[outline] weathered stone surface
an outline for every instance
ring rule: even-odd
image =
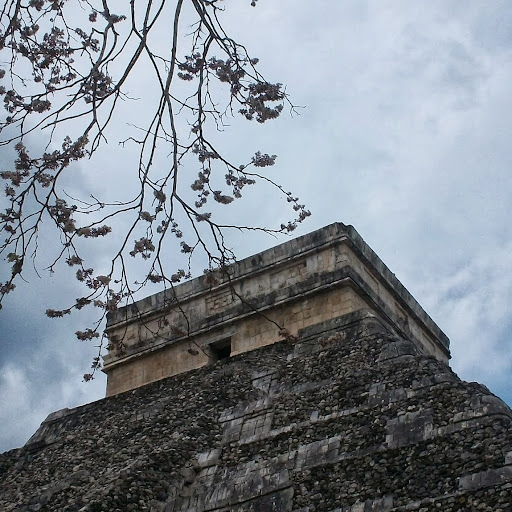
[[[112,350],[104,359],[104,371],[108,374],[107,396],[113,395],[173,375],[206,365],[218,358],[218,345],[229,346],[230,354],[239,354],[282,340],[281,325],[293,335],[322,323],[350,313],[370,312],[384,320],[393,331],[409,340],[390,345],[383,359],[420,353],[431,355],[444,362],[449,360],[449,340],[392,273],[362,239],[352,226],[336,223],[238,262],[225,271],[230,275],[218,274],[214,283],[210,276],[194,279],[120,309],[108,317],[107,330],[113,340],[122,343],[123,350]],[[262,314],[272,321],[262,322]],[[190,350],[193,345],[200,350]]]
[[[0,511],[39,511],[258,512],[267,511],[314,512],[476,511],[509,512],[512,499],[512,411],[482,385],[463,382],[443,363],[414,349],[375,317],[354,313],[305,328],[298,343],[277,343],[78,408],[50,415],[26,446],[0,455]]]

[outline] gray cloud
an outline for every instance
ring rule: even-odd
[[[259,65],[266,77],[284,82],[301,115],[281,118],[265,127],[236,120],[218,139],[235,159],[244,161],[258,149],[280,155],[270,175],[298,195],[311,209],[314,215],[296,234],[301,234],[338,220],[354,226],[452,340],[453,367],[464,379],[481,381],[512,404],[509,382],[512,364],[512,256],[512,228],[510,221],[512,119],[507,115],[512,105],[511,35],[512,4],[506,1],[494,3],[492,11],[483,2],[377,2],[319,0],[313,3],[284,0],[260,3],[253,9],[245,2],[226,2],[226,19],[234,34],[261,60]],[[79,382],[91,358],[91,348],[73,341],[73,332],[82,326],[80,319],[66,319],[61,323],[46,321],[41,312],[49,300],[75,294],[74,284],[50,279],[27,289],[0,316],[2,331],[0,390],[3,429],[0,450],[23,443],[44,417],[53,410],[99,398],[104,389],[102,380],[88,387]],[[70,181],[76,191],[123,192],[134,152],[116,145],[146,106],[144,100],[127,103],[124,119],[109,135],[110,148],[77,172],[80,181]],[[243,223],[279,224],[288,218],[277,193],[248,191],[241,206],[224,209],[225,216],[236,215]],[[241,258],[286,240],[234,233],[228,238]],[[145,87],[141,78],[133,87],[134,97]],[[105,253],[96,250],[94,263],[102,265]],[[163,155],[159,165],[167,165]]]

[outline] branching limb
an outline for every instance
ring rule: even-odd
[[[191,275],[192,257],[207,257],[208,271],[227,268],[235,259],[235,253],[226,245],[227,230],[262,231],[272,234],[293,231],[310,213],[299,200],[260,170],[274,165],[276,156],[256,151],[243,162],[237,162],[217,148],[213,138],[226,127],[228,116],[238,116],[261,124],[278,117],[286,104],[294,108],[281,84],[268,82],[257,69],[258,59],[250,57],[246,47],[229,37],[222,23],[217,0],[133,0],[127,5],[107,0],[5,0],[0,8],[0,92],[6,113],[0,120],[0,145],[13,147],[16,153],[12,169],[0,172],[5,182],[5,207],[0,214],[0,251],[10,263],[10,277],[0,284],[0,308],[4,297],[13,291],[29,259],[36,269],[42,227],[53,226],[54,250],[46,269],[61,273],[62,263],[75,268],[75,277],[84,287],[83,295],[64,309],[46,311],[49,317],[60,317],[87,306],[99,308],[98,321],[76,335],[81,340],[100,340],[88,380],[100,366],[100,354],[106,339],[99,333],[106,315],[123,304],[134,303],[142,287],[155,283],[170,289]],[[133,197],[125,199],[86,194],[86,199],[67,193],[62,183],[75,163],[90,158],[107,143],[124,104],[130,102],[129,88],[142,71],[148,91],[148,116],[137,123],[139,134],[125,137],[122,146],[133,144],[139,155],[125,178],[132,181]],[[278,226],[248,226],[219,220],[218,208],[240,199],[246,187],[264,183],[285,194],[292,207],[293,219]],[[102,272],[87,265],[89,246],[114,231],[117,242]],[[169,253],[185,258],[184,269],[172,262],[179,258],[162,258]],[[42,153],[34,143],[36,134],[38,142],[45,136]],[[160,164],[162,155],[169,155],[167,169]],[[131,258],[141,259],[134,273]],[[167,30],[169,16],[173,16],[172,31]],[[160,41],[168,35],[164,50]],[[61,136],[65,127],[70,135]],[[162,337],[164,331],[152,333]]]

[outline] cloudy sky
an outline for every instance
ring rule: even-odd
[[[512,4],[508,1],[404,1],[260,0],[254,9],[248,0],[228,0],[224,18],[231,35],[249,48],[251,54],[260,58],[259,69],[271,80],[284,83],[301,115],[284,115],[270,125],[238,124],[223,134],[226,147],[236,153],[243,147],[250,154],[259,149],[279,157],[271,176],[298,195],[313,213],[296,234],[300,235],[336,221],[352,224],[450,338],[453,368],[464,380],[481,382],[512,405],[511,373],[512,369],[512,226],[510,215],[512,144]],[[105,380],[102,375],[87,385],[81,381],[95,350],[75,340],[73,333],[87,322],[87,316],[50,320],[43,315],[48,304],[79,294],[73,280],[44,275],[18,287],[0,314],[0,452],[23,444],[50,412],[95,400],[104,396]],[[114,177],[131,157],[111,136],[109,149],[93,161],[75,167],[72,187],[89,194],[89,185],[100,182],[104,188],[120,188],[119,176]],[[238,214],[241,220],[271,225],[284,218],[279,196],[263,197],[257,191],[247,194]],[[229,238],[240,259],[287,239],[244,234]],[[126,129],[126,119],[117,126],[121,133]]]

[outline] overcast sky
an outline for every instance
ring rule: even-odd
[[[238,124],[223,134],[226,146],[236,154],[242,147],[250,154],[259,149],[279,156],[271,176],[298,195],[313,213],[295,234],[300,235],[337,221],[353,225],[451,340],[452,368],[465,380],[482,382],[511,405],[512,399],[510,380],[512,365],[512,225],[510,213],[512,146],[512,4],[508,1],[404,1],[260,0],[254,9],[248,0],[226,0],[226,25],[232,35],[260,59],[259,69],[271,80],[285,83],[294,103],[303,107],[297,117],[283,116],[270,125]],[[79,295],[73,279],[59,280],[58,276],[45,276],[20,285],[0,313],[0,451],[23,445],[50,412],[104,397],[105,381],[103,375],[86,385],[80,380],[95,352],[92,346],[77,342],[73,333],[85,325],[87,318],[72,316],[59,321],[46,319],[44,311],[52,301]],[[88,194],[88,185],[100,182],[103,187],[122,187],[113,177],[131,156],[111,137],[109,149],[96,160],[76,166],[73,187]],[[270,225],[283,217],[283,203],[254,192],[246,195],[239,219]],[[287,239],[241,234],[229,239],[241,259]],[[126,119],[118,127],[124,131]]]

